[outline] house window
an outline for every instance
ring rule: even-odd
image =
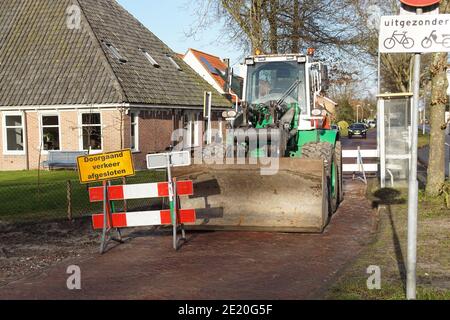
[[[60,137],[59,116],[57,115],[42,115],[41,122],[41,133],[43,150],[46,151],[56,150],[56,151],[60,150]]]
[[[200,146],[200,128],[199,113],[198,113],[189,112],[184,115],[183,121],[185,132],[184,144],[185,148],[189,148],[196,147]]]
[[[101,117],[100,113],[83,113],[82,116],[82,136],[83,150],[89,151],[94,150],[102,150],[102,136]]]
[[[24,119],[23,114],[19,113],[15,114],[5,114],[3,119],[4,127],[4,134],[3,132],[4,140],[4,154],[25,154],[24,135],[25,131],[24,126]]]
[[[130,114],[131,122],[131,147],[132,151],[138,151],[139,149],[139,115],[137,112],[133,112]]]

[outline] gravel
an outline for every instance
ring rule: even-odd
[[[91,254],[98,249],[99,241],[99,235],[92,230],[90,219],[79,219],[72,222],[68,221],[48,222],[39,224],[35,223],[23,224],[13,224],[5,223],[0,221],[0,286],[3,286],[11,282],[22,278],[32,273],[41,272],[46,269],[67,259],[86,256]]]

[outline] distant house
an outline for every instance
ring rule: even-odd
[[[336,116],[336,109],[338,105],[338,104],[329,98],[319,95],[317,97],[317,103],[325,108],[331,116],[333,121],[335,120]]]
[[[216,56],[190,48],[185,55],[182,55],[183,60],[196,71],[196,72],[219,92],[224,95],[228,95],[229,91],[225,92],[226,86],[226,77],[227,79],[226,71],[228,67],[227,62]],[[237,95],[239,100],[242,100],[243,84],[243,80],[240,76],[233,75],[231,90],[233,94]],[[236,97],[232,97],[234,103]]]
[[[171,145],[171,134],[175,129],[186,128],[188,133],[183,143],[188,147],[202,144],[204,91],[213,91],[213,127],[221,128],[221,113],[231,106],[230,102],[205,81],[168,47],[114,0],[0,0],[0,136],[0,170],[17,170],[37,168],[50,150],[103,152],[126,148],[132,148],[137,168],[145,167],[145,156],[149,153],[163,151]]]

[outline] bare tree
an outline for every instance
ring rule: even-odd
[[[348,0],[319,0],[315,1],[293,0],[196,0],[198,20],[188,35],[193,36],[201,30],[206,28],[211,24],[220,21],[229,40],[234,41],[236,48],[243,49],[246,53],[250,52],[255,53],[257,49],[264,53],[296,53],[310,46],[323,49],[338,46],[342,48],[352,45],[357,34],[349,10],[353,9],[347,6]]]
[[[194,5],[197,9],[197,20],[188,36],[194,36],[211,25],[220,22],[226,39],[244,54],[256,52],[278,54],[304,52],[309,46],[317,49],[319,59],[325,60],[331,64],[343,65],[337,61],[351,61],[342,70],[360,77],[370,76],[375,79],[378,55],[378,30],[374,28],[367,28],[372,16],[367,10],[370,5],[380,7],[383,13],[392,14],[398,11],[398,0],[319,0],[315,1],[297,0],[197,0]],[[382,55],[382,65],[385,70],[384,85],[385,91],[409,91],[411,55]],[[358,85],[362,86],[371,82],[361,78]]]
[[[432,79],[432,85],[430,119],[431,126],[430,149],[430,154],[428,168],[426,192],[431,196],[436,196],[442,193],[442,188],[445,182],[445,131],[446,125],[443,125],[445,120],[445,109],[448,102],[447,91],[448,86],[447,75],[448,53],[434,53],[432,59],[432,64],[430,68]],[[450,13],[450,0],[442,0],[440,6],[440,13]]]

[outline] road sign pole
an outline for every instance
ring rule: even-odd
[[[419,188],[417,176],[418,156],[418,127],[419,109],[420,89],[421,53],[416,53],[414,57],[414,79],[413,102],[413,109],[411,122],[412,130],[411,159],[411,170],[409,180],[408,228],[408,246],[407,269],[407,300],[415,300],[417,296],[416,291],[416,276],[417,254],[418,204],[418,190]],[[418,8],[416,12],[419,15],[423,13],[423,8]]]
[[[168,152],[166,155],[167,159],[167,170],[168,180],[169,200],[170,212],[172,221],[173,229],[173,246],[176,251],[178,249],[177,242],[177,218],[175,208],[174,189],[171,171],[172,162],[171,160],[171,156]]]
[[[108,185],[106,181],[104,181],[103,184],[103,215],[104,217],[102,234],[101,241],[100,250],[100,254],[102,254],[105,252],[107,239],[108,221],[109,217],[108,216]]]

